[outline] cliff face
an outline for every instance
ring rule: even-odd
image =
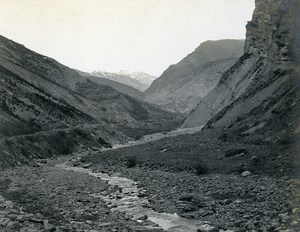
[[[224,71],[225,71],[233,65],[243,53],[244,44],[244,40],[221,40],[217,41],[207,41],[203,43],[193,52],[176,64],[171,66],[157,79],[153,83],[144,93],[147,101],[163,106],[169,110],[182,112],[186,113],[193,109],[201,99],[207,95],[218,83]]]
[[[280,61],[299,60],[299,1],[295,0],[288,1],[280,0],[275,1],[271,0],[257,0],[255,9],[252,20],[247,25],[247,36],[245,48],[245,54],[253,54],[267,57],[275,61]]]
[[[289,1],[257,0],[253,18],[247,25],[247,35],[244,54],[235,65],[224,73],[219,83],[198,105],[184,123],[185,127],[201,126],[226,128],[231,127],[244,127],[242,133],[247,133],[262,130],[267,127],[276,130],[289,125],[286,112],[290,112],[297,107],[297,98],[299,82],[297,70],[299,59],[299,0]]]

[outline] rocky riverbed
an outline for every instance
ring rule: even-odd
[[[203,136],[186,135],[186,137],[166,138],[158,141],[142,142],[135,146],[127,146],[104,151],[91,151],[81,152],[68,156],[46,160],[37,160],[33,165],[20,167],[2,172],[0,178],[0,231],[19,231],[23,232],[45,231],[74,231],[85,232],[108,231],[203,231],[267,231],[298,232],[300,213],[299,206],[299,180],[284,175],[278,176],[264,173],[260,167],[254,172],[251,166],[243,165],[250,171],[236,172],[231,166],[238,163],[240,158],[252,160],[254,150],[259,155],[259,147],[247,144],[235,144],[234,147],[239,147],[240,153],[236,154],[232,152],[232,142],[229,146],[225,143]],[[208,166],[207,172],[198,173],[193,169],[189,169],[185,162],[186,154],[197,154],[199,148],[204,150],[203,157],[212,157],[206,159]],[[217,157],[221,156],[223,151],[225,157],[230,154],[226,159],[222,170],[218,167],[211,169],[211,163],[220,161]],[[138,154],[138,159],[128,166],[128,158]],[[194,147],[190,146],[188,141],[194,144],[196,139],[199,143]],[[263,152],[273,150],[263,145]],[[168,157],[172,158],[169,166],[165,165]],[[174,153],[177,149],[176,144],[181,148],[181,153]],[[184,165],[188,168],[177,169]],[[190,162],[194,156],[188,156]],[[225,162],[230,163],[229,169]],[[225,152],[230,148],[231,153]],[[231,158],[232,154],[238,158]],[[215,145],[210,147],[210,142]],[[180,142],[185,142],[184,146]]]

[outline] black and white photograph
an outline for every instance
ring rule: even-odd
[[[0,232],[300,232],[300,0],[0,0]]]

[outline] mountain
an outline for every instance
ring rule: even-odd
[[[276,1],[256,0],[256,7],[253,16],[252,21],[248,22],[247,27],[246,43],[245,47],[244,54],[233,66],[224,73],[216,87],[205,97],[201,101],[184,123],[184,127],[204,126],[207,128],[230,128],[240,135],[267,133],[271,136],[276,132],[297,131],[299,126],[299,89],[300,33],[300,2],[295,0],[287,1],[280,0]]]
[[[142,92],[150,86],[153,81],[156,77],[148,75],[148,74],[141,72],[130,72],[122,70],[123,71],[117,72],[119,73],[114,73],[99,71],[95,71],[90,74],[93,76],[108,79],[127,85],[132,87]]]
[[[143,99],[143,93],[138,90],[135,88],[130,86],[110,79],[104,78],[102,78],[98,76],[93,76],[92,74],[76,70],[81,76],[85,77],[91,81],[98,84],[103,85],[109,86],[121,93],[128,95],[134,98],[141,99]]]
[[[244,40],[221,40],[217,41],[207,41],[203,43],[187,56],[178,63],[169,67],[159,78],[155,80],[149,88],[144,92],[146,100],[153,103],[164,106],[166,108],[173,111],[183,112],[183,113],[191,111],[203,97],[207,95],[216,85],[219,81],[223,72],[225,71],[233,65],[243,53],[244,44]]]
[[[151,131],[175,128],[181,120],[181,116],[166,112],[151,104],[144,102],[121,93],[110,87],[93,82],[91,77],[83,77],[73,70],[48,57],[36,53],[19,44],[0,36],[0,156],[0,167],[4,161],[15,164],[23,157],[23,161],[33,156],[38,157],[52,156],[54,154],[71,153],[75,148],[83,145],[100,147],[112,143],[120,142],[128,140],[124,133],[130,136],[133,131],[139,131],[139,135]]]
[[[136,80],[145,85],[146,88],[148,88],[157,77],[149,75],[149,74],[142,72],[131,72],[124,70],[122,70],[117,74],[124,75],[131,77],[131,78]]]

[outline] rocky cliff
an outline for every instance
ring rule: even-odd
[[[262,132],[266,132],[268,128],[273,131],[284,130],[297,127],[297,122],[290,117],[296,118],[298,105],[299,80],[298,76],[299,48],[299,12],[300,1],[296,0],[288,1],[256,0],[256,7],[254,12],[252,21],[248,22],[247,27],[247,35],[244,55],[238,60],[236,64],[223,74],[218,85],[201,101],[184,123],[185,127],[199,126],[229,128],[236,127],[239,133],[245,134]]]
[[[190,54],[178,63],[169,67],[159,78],[155,80],[149,88],[144,92],[146,100],[162,106],[167,109],[186,113],[193,109],[201,99],[207,95],[218,83],[224,71],[225,71],[233,65],[243,53],[244,45],[244,40],[220,40],[218,41],[207,41],[203,43]]]

